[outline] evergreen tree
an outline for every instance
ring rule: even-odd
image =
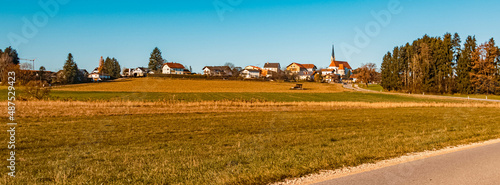
[[[391,77],[390,79],[391,73],[390,66],[392,58],[392,55],[389,51],[388,53],[384,55],[382,64],[381,65],[381,86],[385,89],[391,91],[389,90],[393,90],[392,86],[391,85]]]
[[[16,65],[18,65],[20,63],[17,51],[10,46],[6,48],[3,52],[3,53],[7,53],[12,59],[12,63]]]
[[[46,68],[43,66],[42,66],[39,68],[38,75],[40,79],[40,81],[45,81]]]
[[[395,47],[393,51],[393,53],[390,65],[390,72],[391,70],[390,77],[392,89],[397,91],[402,89],[401,72],[401,68],[402,68],[400,64],[401,57],[400,56],[400,49],[399,47]]]
[[[66,61],[63,67],[63,76],[62,83],[67,84],[73,84],[78,82],[77,78],[78,72],[78,68],[75,62],[71,53],[69,53]]]
[[[471,79],[472,65],[472,54],[475,53],[476,49],[477,46],[475,37],[469,36],[468,37],[465,42],[464,47],[464,48],[459,51],[459,52],[456,69],[456,73],[457,77],[456,78],[457,92],[464,94],[468,94],[472,93],[472,87],[470,79]]]
[[[0,48],[0,81],[6,81],[2,79],[4,78],[2,77],[7,76],[6,73],[4,74],[5,73],[7,68],[11,68],[14,66],[19,64],[19,60],[18,56],[17,51],[13,49],[10,46],[3,51]]]
[[[108,75],[112,78],[120,78],[121,67],[119,64],[119,63],[116,58],[111,58],[107,57],[104,61],[103,69],[102,69],[104,73]]]
[[[121,67],[118,61],[116,60],[118,59],[112,58],[113,64],[113,69],[111,75],[114,78],[120,78],[120,71]]]
[[[498,51],[496,60],[497,68],[497,77],[496,90],[495,94],[500,95],[500,48],[498,47],[497,46],[497,51]]]
[[[158,47],[155,47],[150,57],[149,62],[148,68],[152,71],[156,72],[154,73],[159,73],[161,69],[163,66],[164,60],[162,56],[162,54]]]

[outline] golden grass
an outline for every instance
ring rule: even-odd
[[[167,101],[161,102],[114,101],[26,101],[22,102],[18,102],[18,108],[17,117],[54,117],[65,116],[74,117],[104,115],[129,115],[152,114],[189,113],[207,113],[230,112],[262,112],[285,111],[323,111],[328,110],[351,109],[405,108],[414,107],[453,107],[460,108],[469,107],[477,108],[481,107],[486,108],[500,108],[500,103],[467,102],[459,103],[429,102],[377,102],[373,103],[365,102],[255,102],[233,101],[215,101],[193,102],[171,102]],[[8,115],[5,108],[2,112],[0,117]]]
[[[283,179],[303,176],[323,170],[331,170],[398,157],[410,153],[437,149],[500,137],[500,116],[497,108],[426,108],[351,109],[336,111],[320,111],[229,113],[209,113],[101,116],[75,117],[41,117],[23,118],[16,136],[20,144],[16,154],[16,178],[9,178],[6,167],[0,177],[0,184],[181,184],[241,184],[265,184],[282,181]],[[0,147],[0,153],[8,154],[8,147]]]
[[[289,89],[297,83],[277,82],[242,81],[207,80],[193,79],[180,79],[158,78],[135,78],[133,79],[127,79],[113,82],[101,83],[95,83],[71,85],[56,87],[52,90],[75,91],[88,91],[121,92],[169,92],[173,93],[198,92],[285,92],[308,93],[327,93],[347,91],[337,84],[327,84],[308,82],[303,82],[305,90],[291,90]]]

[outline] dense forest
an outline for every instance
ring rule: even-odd
[[[468,36],[462,47],[460,35],[447,33],[442,37],[430,37],[426,35],[414,41],[399,47],[395,47],[392,52],[388,52],[383,58],[381,69],[381,85],[387,90],[415,93],[454,94],[452,93],[469,94],[500,94],[500,49],[496,46],[493,38],[486,42],[478,45],[475,36]]]

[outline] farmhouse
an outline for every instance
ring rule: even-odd
[[[307,70],[302,64],[296,63],[295,62],[288,65],[286,69],[291,73],[299,74],[299,73],[307,71]]]
[[[182,64],[178,63],[165,63],[164,65],[163,63],[162,73],[165,74],[180,74],[178,75],[186,74],[184,73],[186,69],[185,68]]]
[[[311,80],[313,79],[315,74],[316,74],[317,67],[313,64],[305,64],[293,63],[287,66],[287,70],[291,72],[289,73],[297,74],[299,80]]]
[[[133,76],[136,77],[146,77],[149,72],[150,74],[150,70],[147,68],[143,67],[139,67],[133,70]]]
[[[88,77],[91,81],[96,82],[108,80],[111,78],[110,75],[102,73],[101,74],[97,73],[90,73]]]
[[[125,77],[133,77],[134,75],[133,76],[134,69],[129,68],[125,68],[122,73],[122,76]]]
[[[226,66],[205,66],[203,69],[204,75],[211,76],[231,76],[233,75],[230,67]]]
[[[267,71],[267,73],[266,77],[271,77],[277,75],[281,73],[281,68],[280,63],[271,63],[267,62],[264,66],[264,68],[263,69]]]
[[[246,66],[242,72],[241,70],[241,76],[245,78],[255,78],[266,77],[268,73],[268,71],[256,66]]]
[[[104,60],[102,56],[101,56],[99,64],[99,67],[97,67],[91,72],[93,73],[88,74],[88,76],[87,78],[91,80],[89,81],[96,82],[103,81],[111,79],[110,75],[108,74],[103,73],[102,70],[104,66]]]
[[[306,71],[313,72],[317,70],[317,67],[313,64],[302,64],[302,66],[308,70]]]
[[[241,72],[241,76],[245,78],[260,78],[261,76],[261,71],[259,70],[249,69],[245,69]]]

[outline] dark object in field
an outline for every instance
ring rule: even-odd
[[[303,90],[302,85],[303,84],[297,84],[293,87],[291,87],[291,90]]]

